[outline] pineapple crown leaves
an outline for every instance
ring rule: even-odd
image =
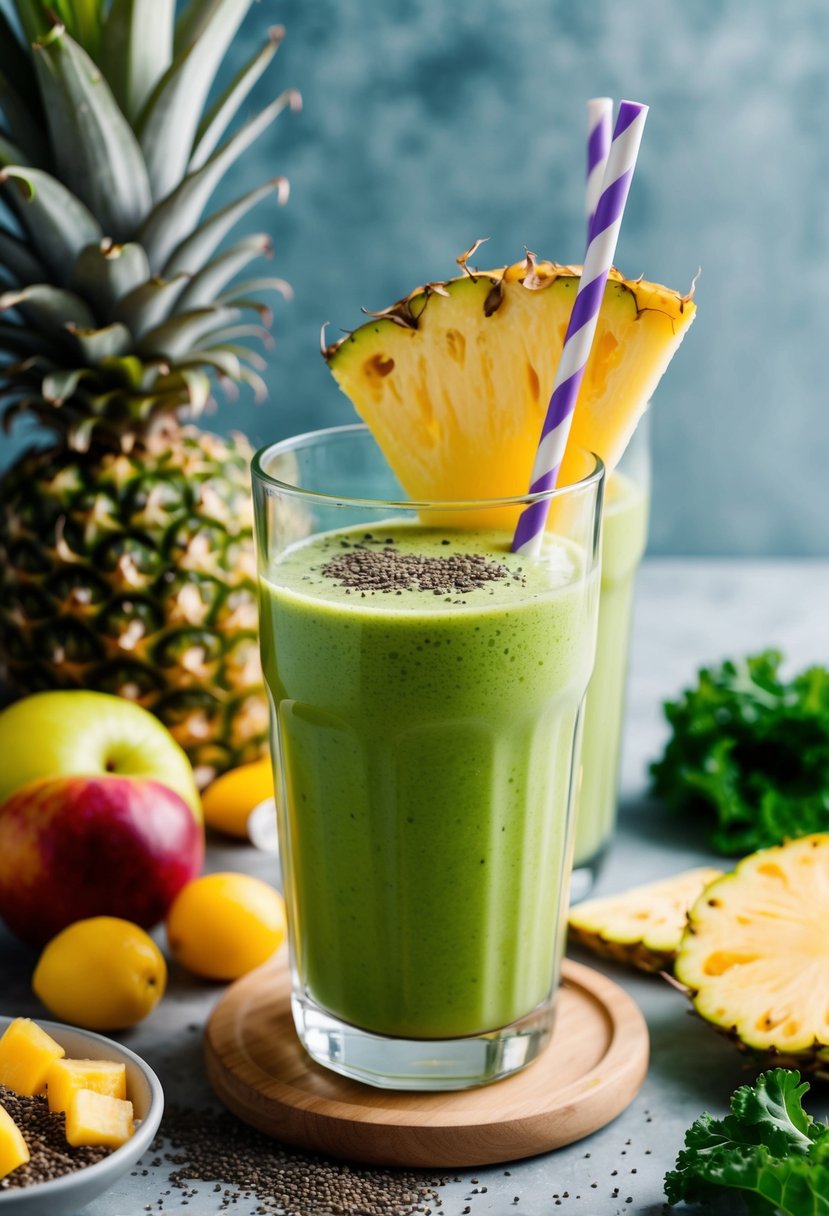
[[[0,394],[7,428],[16,415],[27,410],[79,450],[94,444],[128,446],[182,412],[196,415],[211,402],[211,377],[226,386],[247,382],[259,398],[264,392],[261,356],[247,345],[248,339],[267,340],[271,314],[261,295],[274,292],[290,299],[289,285],[275,276],[239,277],[250,264],[273,252],[266,234],[249,235],[224,248],[222,243],[252,208],[271,195],[284,205],[289,194],[287,179],[278,176],[204,217],[214,191],[233,165],[285,109],[298,110],[302,99],[289,89],[241,124],[235,121],[249,93],[268,67],[285,34],[278,25],[214,101],[216,74],[253,0],[189,0],[177,18],[172,0],[14,0],[16,21],[0,10]],[[255,312],[258,324],[244,323],[248,312]]]

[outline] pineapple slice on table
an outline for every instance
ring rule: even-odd
[[[21,1096],[31,1096],[43,1092],[49,1069],[54,1062],[65,1055],[65,1050],[45,1031],[29,1018],[16,1018],[9,1025],[0,1039],[0,1083]]]
[[[368,426],[407,493],[415,500],[481,499],[525,495],[572,305],[579,287],[581,268],[528,259],[506,268],[470,273],[444,283],[421,287],[324,351],[331,373]],[[593,346],[572,424],[571,443],[598,453],[610,470],[615,466],[660,379],[695,316],[692,298],[643,280],[629,281],[612,269],[607,285]],[[578,476],[578,462],[571,446],[561,471],[561,485]]]
[[[689,909],[708,884],[722,876],[722,870],[701,866],[663,880],[635,887],[619,894],[585,901],[571,909],[568,920],[570,940],[614,961],[630,964],[647,972],[670,970],[685,929]]]
[[[5,1177],[14,1170],[31,1160],[28,1147],[21,1131],[6,1109],[0,1104],[0,1179]]]
[[[134,1116],[132,1102],[88,1089],[78,1089],[70,1094],[65,1116],[66,1120],[66,1140],[74,1147],[92,1145],[118,1148],[134,1134]]]
[[[711,884],[694,903],[675,963],[674,976],[687,987],[697,1013],[727,1034],[742,1049],[784,1065],[829,1078],[829,832],[798,838],[743,858],[734,871]]]
[[[82,1088],[121,1099],[126,1099],[126,1069],[125,1064],[107,1060],[70,1059],[64,1058],[52,1064],[46,1076],[46,1090],[50,1112],[58,1113],[67,1109],[73,1094]]]

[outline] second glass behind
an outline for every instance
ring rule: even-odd
[[[550,493],[553,523],[537,559],[510,553],[510,540],[520,509],[528,500],[408,504],[368,430],[355,425],[300,437],[266,448],[254,460],[254,487],[260,572],[260,632],[265,676],[270,695],[279,833],[289,923],[294,1021],[304,1048],[321,1064],[375,1085],[414,1089],[454,1089],[490,1082],[526,1066],[550,1039],[562,951],[572,850],[572,783],[582,701],[593,664],[598,600],[598,541],[603,473],[599,460],[584,453],[582,481]]]
[[[595,664],[585,703],[581,770],[576,797],[576,825],[571,900],[581,899],[590,890],[616,826],[631,621],[635,578],[647,541],[651,466],[649,414],[644,415],[618,466],[607,480],[602,519],[603,545],[597,646]]]

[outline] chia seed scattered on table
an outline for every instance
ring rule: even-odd
[[[97,1162],[108,1156],[111,1150],[101,1146],[89,1146],[73,1147],[67,1143],[65,1133],[65,1115],[50,1112],[46,1098],[38,1095],[32,1097],[20,1096],[0,1084],[0,1103],[18,1126],[23,1135],[30,1153],[30,1160],[0,1180],[0,1191],[29,1187],[41,1182],[52,1180]]]
[[[440,1209],[442,1202],[437,1189],[450,1179],[409,1170],[388,1170],[381,1167],[358,1166],[307,1155],[291,1149],[245,1126],[231,1116],[171,1107],[166,1110],[159,1134],[151,1149],[172,1166],[168,1181],[188,1199],[198,1193],[198,1182],[215,1184],[210,1189],[223,1193],[219,1211],[231,1210],[239,1216],[419,1216]]]

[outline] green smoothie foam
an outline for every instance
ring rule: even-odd
[[[386,1035],[433,1039],[474,1034],[511,1023],[543,1002],[554,983],[569,858],[568,795],[575,724],[592,663],[596,577],[586,577],[583,555],[570,543],[550,537],[538,562],[509,553],[509,537],[500,533],[438,530],[397,522],[316,537],[286,551],[261,587],[263,660],[277,725],[274,746],[284,773],[286,795],[280,808],[287,896],[294,925],[294,963],[311,998],[340,1019]],[[384,579],[382,551],[393,551],[392,572],[421,584],[368,590],[344,581],[347,571],[377,567]],[[453,556],[463,589],[441,586],[441,562]],[[479,586],[476,574],[484,562],[489,573]]]
[[[630,630],[635,575],[646,545],[649,503],[647,492],[618,471],[609,479],[603,516],[603,551],[596,658],[585,705],[583,731],[581,780],[576,800],[576,829],[574,865],[585,865],[597,857],[608,843],[615,823]]]

